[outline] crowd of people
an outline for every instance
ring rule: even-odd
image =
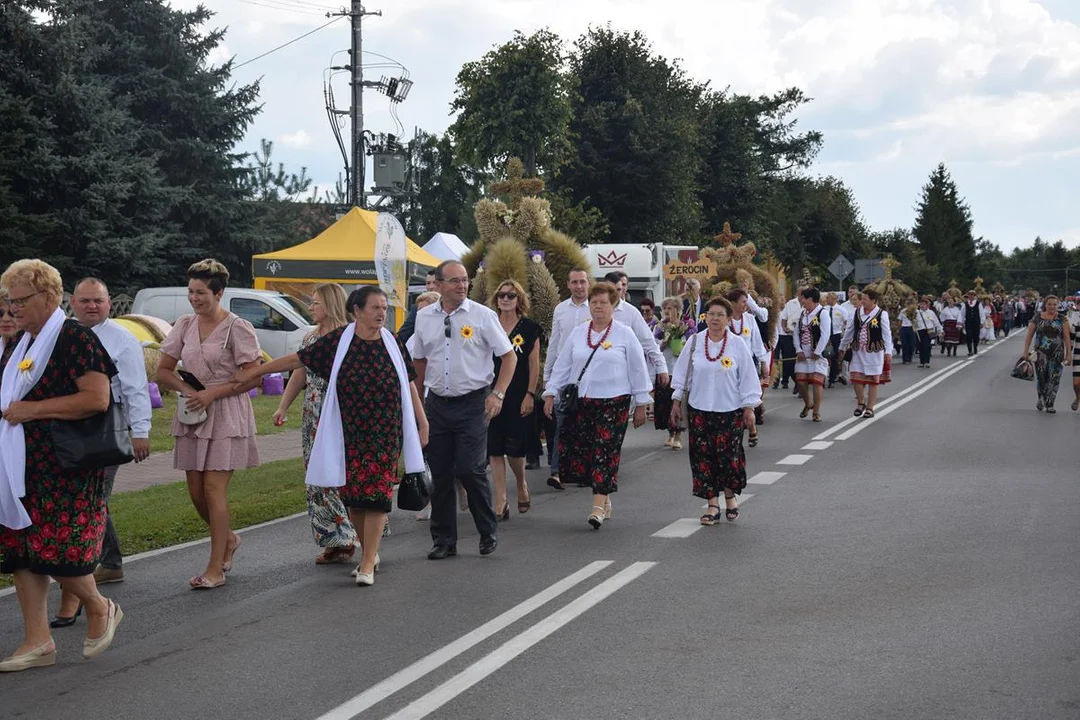
[[[570,296],[555,308],[549,339],[531,314],[529,293],[512,279],[497,284],[485,304],[470,299],[466,266],[450,260],[434,269],[398,335],[388,330],[388,297],[375,285],[347,293],[335,283],[316,287],[310,305],[316,326],[297,352],[264,363],[253,326],[220,305],[230,272],[212,258],[193,264],[187,272],[190,313],[179,319],[161,345],[162,357],[153,380],[179,397],[171,427],[174,467],[185,474],[192,505],[210,529],[207,565],[188,582],[192,590],[209,591],[226,584],[242,539],[231,527],[228,488],[233,472],[259,464],[254,412],[248,392],[268,373],[292,371],[272,420],[280,425],[296,398],[302,398],[302,441],[308,513],[318,565],[351,564],[355,585],[373,586],[399,474],[431,472],[430,508],[416,517],[430,522],[431,561],[458,554],[458,506],[472,515],[482,556],[498,550],[498,526],[512,517],[508,473],[514,477],[517,514],[532,508],[524,469],[547,449],[550,487],[561,492],[570,484],[591,489],[586,524],[598,531],[613,517],[612,497],[619,489],[620,457],[627,429],[652,421],[674,452],[687,444],[691,494],[708,502],[702,525],[739,518],[738,498],[747,482],[745,445],[755,447],[764,421],[764,390],[794,386],[804,403],[799,416],[820,423],[824,389],[851,383],[857,417],[873,418],[879,387],[889,381],[893,355],[929,368],[934,343],[949,354],[966,341],[969,353],[1027,321],[1024,356],[1033,351],[1040,410],[1052,412],[1062,369],[1080,355],[1076,310],[1051,295],[1037,303],[943,299],[914,298],[892,319],[873,289],[850,288],[842,304],[837,294],[802,286],[780,312],[775,334],[769,336],[769,314],[744,286],[707,299],[694,279],[684,295],[633,305],[627,297],[627,275],[615,271],[596,283],[585,268],[572,268],[565,279]],[[87,419],[120,404],[133,438],[130,460],[148,457],[151,413],[141,346],[109,319],[109,289],[95,277],[77,281],[72,296],[73,320],[60,309],[64,285],[56,269],[37,259],[12,263],[0,279],[0,572],[13,574],[24,625],[23,641],[0,665],[2,673],[55,664],[56,650],[50,630],[73,625],[84,612],[88,627],[82,655],[91,659],[110,647],[124,612],[97,587],[124,579],[122,556],[107,505],[118,466],[67,466],[59,461],[49,423]],[[63,588],[60,609],[50,621],[47,606],[50,576]],[[900,348],[894,349],[892,324],[899,323]],[[1074,367],[1074,387],[1080,403],[1080,373]]]

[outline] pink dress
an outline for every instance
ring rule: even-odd
[[[245,393],[219,399],[209,406],[207,420],[198,426],[183,425],[174,417],[172,425],[172,434],[176,439],[174,450],[174,468],[185,471],[228,471],[253,467],[259,465],[254,414],[249,396]],[[261,353],[253,327],[249,322],[231,313],[201,343],[195,314],[181,317],[161,346],[163,353],[179,361],[183,368],[195,375],[206,387],[230,381],[241,365],[259,360]]]

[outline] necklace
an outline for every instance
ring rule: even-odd
[[[593,326],[591,322],[590,323],[587,332],[587,344],[590,349],[595,349],[606,341],[613,325],[614,321],[612,321],[605,330],[596,343],[592,342]]]
[[[739,324],[738,328],[735,330],[735,334],[740,336],[743,334],[743,330],[745,326],[745,316],[739,318]],[[726,335],[725,340],[726,342]]]
[[[715,362],[723,356],[726,348],[728,337],[726,331],[718,354],[714,357],[710,355],[709,348],[709,333],[706,331],[705,338],[704,349],[706,360],[710,362]]]

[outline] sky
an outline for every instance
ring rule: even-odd
[[[810,173],[840,177],[853,191],[867,224],[873,231],[912,226],[921,188],[938,162],[945,162],[972,212],[975,232],[1005,249],[1030,245],[1036,236],[1080,246],[1080,204],[1074,200],[1080,181],[1080,0],[671,0],[661,3],[632,0],[398,0],[366,0],[365,10],[384,13],[364,20],[364,50],[390,57],[406,67],[415,85],[396,111],[408,137],[416,127],[438,134],[448,127],[457,71],[520,30],[527,34],[547,26],[570,43],[592,26],[609,24],[618,31],[644,31],[657,53],[678,61],[691,77],[737,93],[770,94],[796,85],[814,100],[797,114],[798,128],[822,130],[825,143]],[[236,82],[261,81],[263,108],[240,149],[256,151],[261,137],[275,141],[273,158],[294,172],[303,166],[318,185],[332,186],[343,165],[328,122],[324,103],[324,69],[345,63],[351,35],[345,18],[285,48],[235,70]],[[342,9],[332,0],[201,0],[216,15],[209,25],[228,29],[214,60],[242,63],[327,22],[326,13]],[[365,93],[365,127],[374,132],[396,132],[388,98],[370,90]],[[347,78],[340,74],[333,86],[342,108],[348,100]],[[373,66],[364,72],[371,79],[401,70]],[[174,8],[192,8],[197,0],[170,0]],[[375,55],[365,55],[365,64],[386,62]]]

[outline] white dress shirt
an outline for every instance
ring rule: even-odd
[[[606,342],[610,347],[598,346],[578,387],[579,398],[608,398],[631,395],[635,404],[642,406],[653,402],[649,392],[653,389],[653,381],[637,338],[629,327],[619,322],[612,322]],[[544,392],[544,397],[556,397],[565,386],[576,382],[593,350],[588,345],[588,335],[591,323],[586,322],[572,330],[563,347]],[[599,342],[603,333],[592,332],[593,343]]]
[[[839,307],[844,312],[845,318],[845,329],[848,322],[852,322],[856,308],[854,304],[850,301],[842,302]]]
[[[133,438],[144,439],[149,437],[151,426],[152,411],[148,388],[148,382],[142,346],[136,338],[122,327],[108,319],[90,329],[96,334],[118,370],[118,374],[111,379],[113,398],[122,403]]]
[[[934,331],[939,332],[943,331],[942,326],[935,313],[931,310],[920,310],[917,311],[915,326],[917,331],[922,330]]]
[[[559,303],[553,312],[551,337],[548,343],[547,353],[543,370],[543,378],[545,385],[549,382],[552,370],[562,348],[573,329],[590,319],[589,303],[587,299],[580,304],[575,303],[572,297]]]
[[[615,307],[613,313],[614,320],[627,326],[637,338],[645,356],[652,367],[652,374],[668,373],[667,364],[656,340],[652,330],[644,320],[639,310],[629,302],[622,300]]]
[[[847,315],[841,306],[835,305],[831,306],[826,306],[829,312],[831,324],[831,331],[832,335],[843,335],[848,319]]]
[[[439,301],[417,312],[412,352],[414,359],[428,361],[423,384],[430,392],[443,397],[455,397],[489,387],[494,379],[494,356],[500,357],[513,351],[513,347],[494,310],[466,298],[460,307],[447,315]],[[450,338],[444,332],[449,318]]]
[[[779,326],[781,335],[792,335],[796,328],[800,316],[803,310],[798,298],[791,298],[785,305],[781,313]],[[785,322],[787,326],[786,331],[784,327]]]
[[[757,321],[764,323],[768,321],[768,309],[760,306],[748,292],[747,294],[747,304],[750,312],[756,317]]]
[[[760,363],[768,363],[771,356],[769,352],[764,346],[755,317],[751,312],[747,311],[743,315],[741,319],[733,319],[729,325],[729,329],[733,331],[735,335],[740,337],[747,345],[755,359]]]
[[[761,387],[756,365],[748,346],[729,327],[727,334],[727,345],[721,357],[714,361],[709,361],[705,356],[707,329],[697,333],[688,343],[678,359],[672,377],[673,399],[683,401],[685,393],[687,374],[692,354],[693,362],[689,394],[689,405],[698,411],[717,412],[730,412],[759,405],[761,400]],[[709,344],[710,356],[719,353],[722,342],[714,344],[710,339]],[[731,360],[731,367],[725,367],[724,358]]]

